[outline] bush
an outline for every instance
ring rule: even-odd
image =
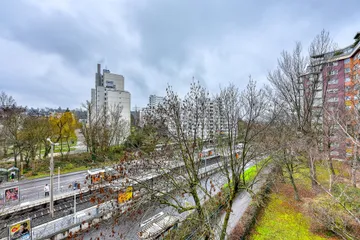
[[[328,196],[320,196],[310,202],[306,205],[308,212],[312,219],[316,224],[316,230],[321,230],[325,229],[329,231],[333,232],[345,239],[356,239],[356,236],[360,236],[360,227],[354,219],[354,218],[347,213],[335,200]]]

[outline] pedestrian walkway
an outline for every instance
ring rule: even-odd
[[[243,191],[236,197],[233,203],[232,210],[232,214],[231,212],[226,232],[228,236],[229,236],[240,220],[246,210],[250,204],[252,199],[250,194],[246,191]],[[269,167],[263,170],[265,171],[259,176],[258,180],[254,185],[252,189],[253,189],[254,193],[257,193],[265,183],[266,180],[268,175],[271,170],[271,168]],[[214,239],[220,239],[220,236],[222,225],[224,221],[226,214],[225,210],[218,219],[218,226],[215,230],[215,234],[216,238]]]

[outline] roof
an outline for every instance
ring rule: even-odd
[[[154,239],[160,234],[167,230],[168,228],[172,227],[175,223],[179,221],[179,217],[173,216],[163,212],[161,212],[148,219],[141,224],[141,235],[139,232],[139,237],[142,239]]]
[[[360,38],[360,32],[357,32],[355,36],[354,35],[354,39],[356,39],[356,40]]]
[[[329,62],[341,60],[348,58],[354,55],[360,47],[360,42],[358,38],[360,38],[360,32],[358,32],[355,36],[356,40],[354,43],[346,47],[329,52],[317,55],[312,55],[311,58],[315,59],[320,58],[320,63]],[[326,56],[326,59],[321,59],[321,58],[325,58]]]
[[[19,171],[19,168],[15,167],[12,167],[7,170],[9,171],[14,171],[12,170]]]
[[[102,172],[106,172],[105,171],[104,169],[90,169],[92,170],[88,170],[88,174],[97,174]]]
[[[210,148],[208,149],[203,149],[202,152],[214,151],[214,148]]]

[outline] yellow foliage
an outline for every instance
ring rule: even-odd
[[[56,142],[63,141],[63,140],[76,139],[75,129],[77,128],[78,124],[75,117],[74,116],[71,112],[67,111],[63,113],[58,113],[51,116],[50,116],[49,120],[51,125],[53,134],[52,135]]]

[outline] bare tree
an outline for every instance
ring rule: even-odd
[[[13,97],[8,95],[3,91],[0,94],[0,104],[1,108],[8,108],[16,106],[16,102]]]
[[[23,145],[19,137],[19,132],[24,120],[26,116],[24,113],[25,112],[25,108],[14,106],[12,107],[3,109],[3,117],[2,121],[3,127],[7,135],[9,145],[12,146],[13,152],[14,161],[14,165],[17,166],[17,159],[18,155],[22,152],[24,146]]]
[[[228,223],[232,209],[233,202],[241,189],[250,189],[255,181],[255,179],[249,180],[245,179],[245,167],[252,162],[254,163],[259,160],[264,158],[268,155],[266,143],[262,140],[266,139],[267,131],[274,119],[275,115],[268,97],[263,89],[257,89],[255,81],[250,78],[246,89],[241,93],[234,85],[230,85],[226,88],[222,89],[219,95],[215,98],[217,103],[217,120],[214,122],[218,123],[216,128],[217,136],[217,148],[221,153],[222,173],[226,176],[229,193],[229,197],[226,203],[226,215],[221,227],[221,232],[220,239],[225,239]]]
[[[303,150],[303,140],[297,135],[297,131],[293,127],[291,123],[287,120],[288,115],[282,111],[279,116],[271,127],[270,132],[271,136],[273,137],[272,142],[274,150],[272,158],[275,164],[278,168],[278,172],[282,178],[283,181],[285,181],[284,176],[282,173],[284,170],[287,174],[286,175],[289,179],[290,183],[294,190],[294,196],[295,200],[299,201],[300,197],[297,185],[294,174],[297,173],[299,168],[303,165],[303,161],[301,159],[301,153]],[[282,106],[277,106],[280,108]]]
[[[124,142],[128,136],[130,132],[130,127],[128,123],[123,119],[122,112],[122,107],[118,104],[111,106],[107,109],[105,108],[99,109],[96,112],[92,103],[87,101],[83,106],[88,113],[88,122],[82,125],[81,131],[85,138],[85,141],[87,148],[91,153],[93,161],[97,159],[95,158],[100,154],[106,153],[110,148],[112,146],[116,146]]]
[[[8,139],[9,134],[6,127],[4,127],[4,121],[8,113],[9,109],[15,108],[16,106],[16,102],[13,98],[13,97],[6,94],[6,93],[2,91],[0,94],[0,131],[2,138],[0,140],[2,143],[3,153],[6,157],[7,154],[9,141],[9,137]]]
[[[328,32],[323,31],[315,37],[309,48],[309,54],[311,57],[306,58],[302,52],[301,44],[297,43],[295,48],[292,54],[287,52],[282,52],[281,57],[278,61],[278,68],[274,71],[269,73],[268,78],[273,87],[278,98],[278,103],[284,106],[291,122],[306,141],[308,146],[317,146],[321,150],[323,143],[324,128],[322,119],[324,104],[324,99],[323,92],[327,93],[326,84],[327,80],[322,71],[325,65],[328,67],[327,62],[329,57],[326,53],[334,49],[335,45],[332,42]],[[316,166],[315,161],[318,157],[319,153],[313,154],[317,151],[313,148],[307,153],[307,157],[313,189],[317,188]],[[329,158],[329,168],[333,174],[332,160]],[[332,70],[327,68],[330,72]]]
[[[209,239],[211,234],[211,226],[208,220],[208,213],[203,204],[202,199],[212,197],[211,191],[214,189],[209,189],[202,184],[201,179],[200,170],[203,164],[198,155],[203,149],[207,140],[209,139],[208,128],[209,97],[207,91],[198,83],[192,82],[189,93],[182,100],[169,86],[163,103],[156,108],[148,109],[145,118],[146,124],[150,124],[158,128],[159,131],[165,131],[162,135],[168,138],[163,148],[145,157],[144,164],[148,169],[152,168],[162,175],[160,179],[155,181],[167,183],[161,186],[142,185],[148,195],[152,197],[154,201],[164,205],[170,206],[180,213],[196,211],[196,225],[201,227],[201,231],[205,239]],[[166,146],[166,143],[172,143],[172,146]],[[190,197],[191,201],[183,201]],[[163,128],[164,125],[168,127]]]

